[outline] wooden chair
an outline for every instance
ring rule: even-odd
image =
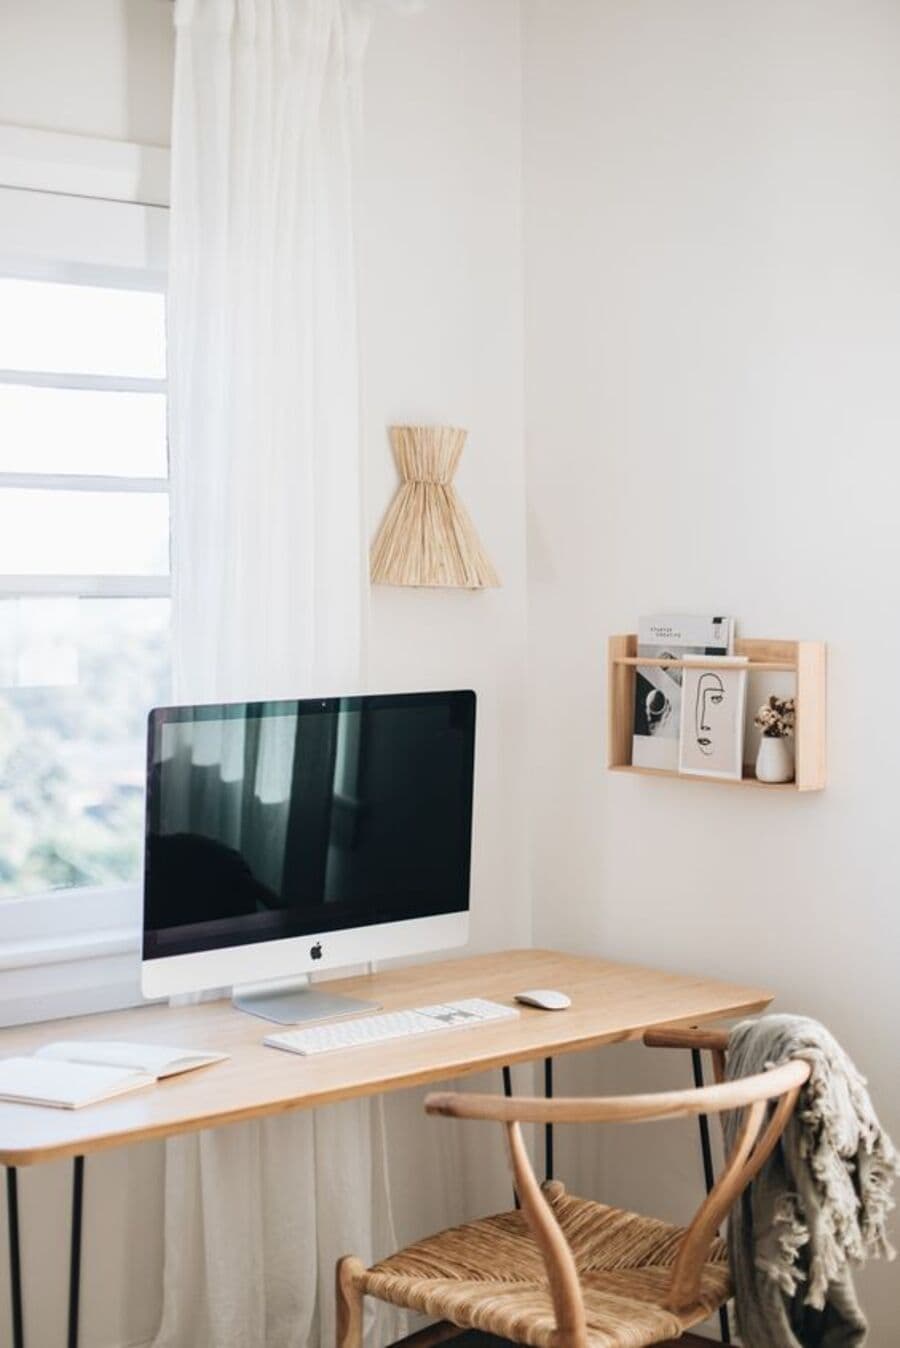
[[[683,1345],[704,1341],[683,1332],[710,1316],[732,1294],[725,1247],[716,1234],[729,1211],[778,1143],[810,1072],[807,1063],[793,1061],[760,1075],[697,1089],[618,1097],[573,1099],[511,1098],[447,1093],[429,1094],[424,1105],[430,1115],[499,1122],[505,1129],[510,1164],[521,1208],[451,1229],[414,1244],[368,1268],[350,1255],[337,1264],[338,1348],[362,1348],[362,1301],[366,1295],[437,1318],[439,1322],[403,1340],[405,1348],[426,1348],[472,1329],[533,1348],[639,1348],[680,1339]],[[745,1110],[740,1136],[716,1183],[687,1228],[570,1196],[559,1182],[538,1186],[522,1137],[521,1123],[629,1123],[735,1111]],[[726,1032],[679,1030],[654,1032],[648,1043],[710,1049],[718,1056],[716,1076],[721,1078]]]

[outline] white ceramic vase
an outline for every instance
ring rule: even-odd
[[[756,776],[758,780],[767,783],[786,783],[794,779],[794,762],[790,741],[782,737],[770,737],[763,735],[760,740],[756,764]]]

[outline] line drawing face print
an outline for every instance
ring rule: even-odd
[[[716,751],[715,734],[721,719],[721,713],[717,710],[724,704],[725,694],[723,681],[717,673],[704,672],[698,681],[695,702],[695,739],[700,752],[710,758]]]

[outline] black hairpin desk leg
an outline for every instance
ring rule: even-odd
[[[548,1182],[554,1179],[554,1147],[553,1124],[548,1122],[545,1126],[545,1181]],[[553,1095],[553,1061],[551,1057],[544,1060],[544,1080],[545,1098],[552,1099]]]
[[[507,1065],[502,1068],[504,1095],[508,1098],[512,1098],[511,1068]],[[515,1207],[517,1210],[520,1206],[518,1194],[514,1186],[514,1201]]]
[[[84,1173],[84,1156],[76,1156],[74,1160],[71,1229],[69,1305],[67,1348],[77,1348],[79,1331],[80,1277],[81,1265],[82,1227]]]
[[[10,1293],[13,1348],[24,1348],[24,1333],[21,1278],[21,1256],[20,1247],[17,1172],[14,1167],[8,1167],[6,1173],[7,1187]]]
[[[554,1176],[554,1152],[553,1125],[549,1123],[545,1125],[545,1180],[549,1182]],[[553,1061],[550,1057],[544,1060],[544,1081],[545,1097],[549,1099],[553,1097]],[[511,1071],[509,1065],[502,1068],[504,1093],[507,1099],[512,1097]],[[519,1207],[518,1195],[515,1195],[515,1206]]]
[[[711,1192],[715,1182],[708,1117],[701,1113],[698,1117],[705,1186],[707,1194]],[[701,1052],[697,1049],[691,1049],[694,1084],[697,1089],[702,1088],[704,1084],[704,1076]],[[727,1304],[723,1304],[719,1309],[721,1341],[726,1344],[731,1344],[729,1316]]]

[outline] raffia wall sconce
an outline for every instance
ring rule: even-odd
[[[375,584],[406,586],[480,588],[500,586],[500,580],[452,483],[468,432],[462,429],[442,426],[392,426],[389,431],[402,482],[374,542],[371,555],[371,577]]]

